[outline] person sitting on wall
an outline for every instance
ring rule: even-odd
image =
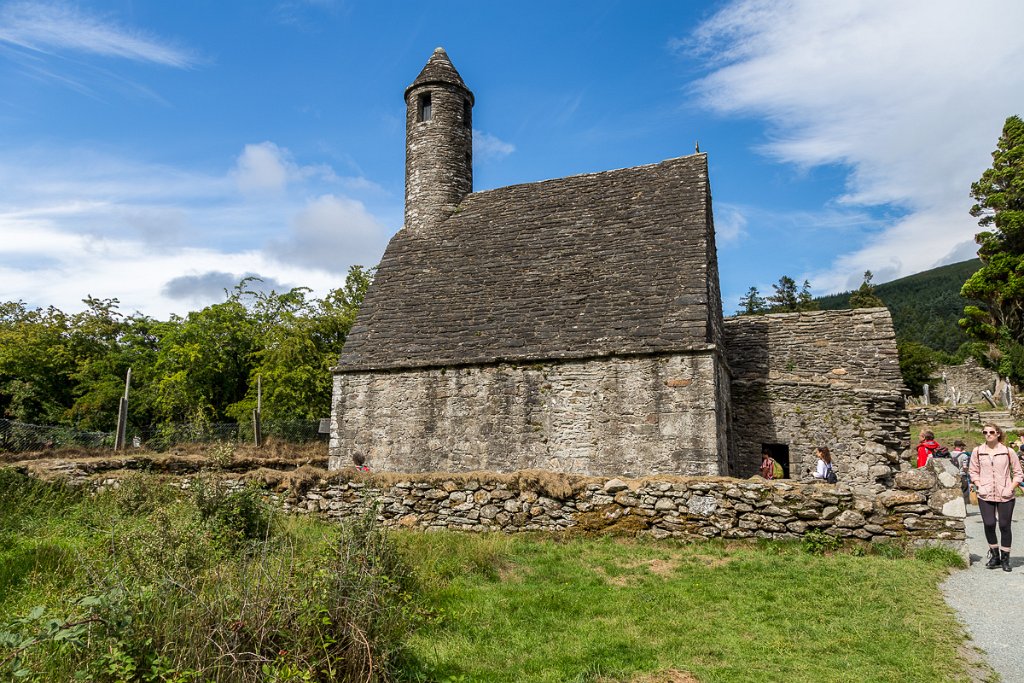
[[[764,449],[762,453],[762,460],[759,468],[759,472],[762,477],[769,480],[775,479],[775,462],[768,449]]]
[[[830,451],[827,446],[820,446],[816,448],[816,454],[817,460],[816,469],[812,476],[816,479],[820,479],[830,483],[835,483],[837,478],[834,472]]]
[[[926,465],[940,445],[934,438],[934,433],[929,430],[922,430],[919,435],[920,441],[917,447],[917,467],[920,468]]]

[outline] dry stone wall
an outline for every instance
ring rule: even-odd
[[[358,453],[374,471],[410,472],[490,470],[504,472],[533,468],[575,474],[642,477],[650,474],[717,475],[726,472],[727,413],[715,404],[728,395],[728,378],[717,355],[710,351],[702,353],[602,358],[584,361],[551,361],[527,365],[507,364],[382,372],[350,372],[335,374],[331,470],[350,465]]]
[[[295,472],[260,470],[239,474],[224,472],[219,477],[224,486],[235,489],[256,482],[267,488],[267,497],[287,511],[339,520],[373,511],[385,526],[435,530],[525,532],[608,533],[685,539],[716,538],[794,539],[812,531],[871,542],[941,542],[964,552],[966,506],[961,494],[959,471],[945,459],[933,459],[925,468],[903,471],[894,476],[894,488],[877,493],[858,493],[849,486],[752,478],[656,476],[636,479],[575,476],[542,471],[397,474],[360,472],[351,468],[333,473],[308,467]],[[71,483],[90,486],[95,491],[118,487],[128,464],[117,459],[98,460],[87,467],[61,468],[57,462],[47,462],[45,467],[20,467],[27,474],[49,478],[64,476]],[[161,476],[186,489],[204,464],[195,460],[179,460]]]
[[[292,510],[340,519],[375,508],[385,525],[414,528],[512,532],[551,531],[645,534],[660,538],[797,538],[814,529],[838,537],[875,542],[894,541],[943,541],[962,549],[966,509],[961,495],[959,474],[946,463],[937,462],[931,467],[898,473],[894,479],[895,488],[876,494],[859,494],[847,486],[753,479],[660,477],[639,479],[575,478],[543,472],[521,472],[502,476],[484,473],[366,476],[348,471],[315,486],[286,504]]]
[[[730,440],[730,457],[735,475],[747,476],[757,471],[763,444],[779,444],[788,447],[791,474],[799,478],[816,466],[815,448],[826,445],[832,452],[837,472],[857,493],[878,492],[893,486],[893,478],[900,467],[901,454],[910,446],[909,426],[891,317],[886,309],[859,309],[727,318],[725,346],[732,377],[732,428]]]
[[[976,423],[980,422],[981,418],[978,409],[973,406],[951,406],[932,405],[928,406],[908,406],[908,415],[911,423],[925,426],[942,423],[957,423],[965,420]]]

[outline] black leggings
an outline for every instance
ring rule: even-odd
[[[998,511],[998,523],[1001,541],[1000,546],[1004,548],[1010,548],[1012,539],[1011,523],[1015,502],[1015,498],[1005,502],[989,502],[979,498],[979,506],[984,526],[986,538],[990,546],[997,545],[996,524],[996,515]]]

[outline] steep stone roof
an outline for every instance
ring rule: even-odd
[[[465,90],[469,95],[472,104],[473,96],[465,84],[461,76],[454,66],[443,48],[437,47],[422,70],[412,84],[406,88],[405,95],[408,96],[409,90],[422,85],[437,83],[455,85]]]
[[[717,338],[720,306],[705,154],[699,154],[650,165],[513,186],[467,195],[453,215],[423,236],[401,230],[390,242],[341,357],[338,371],[453,365],[704,349]]]

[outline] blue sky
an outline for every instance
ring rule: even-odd
[[[968,215],[970,183],[986,168],[1005,117],[1024,113],[1024,3],[946,0],[642,2],[411,2],[356,0],[0,1],[0,299],[80,311],[83,296],[118,297],[122,310],[164,318],[222,300],[224,289],[253,273],[278,290],[309,285],[318,295],[340,285],[350,264],[374,265],[402,220],[404,169],[404,91],[437,46],[444,47],[475,96],[475,190],[643,164],[692,153],[696,141],[709,153],[724,307],[728,315],[751,284],[767,293],[782,274],[810,280],[816,294],[855,288],[867,268],[883,281],[974,256],[975,221]]]

